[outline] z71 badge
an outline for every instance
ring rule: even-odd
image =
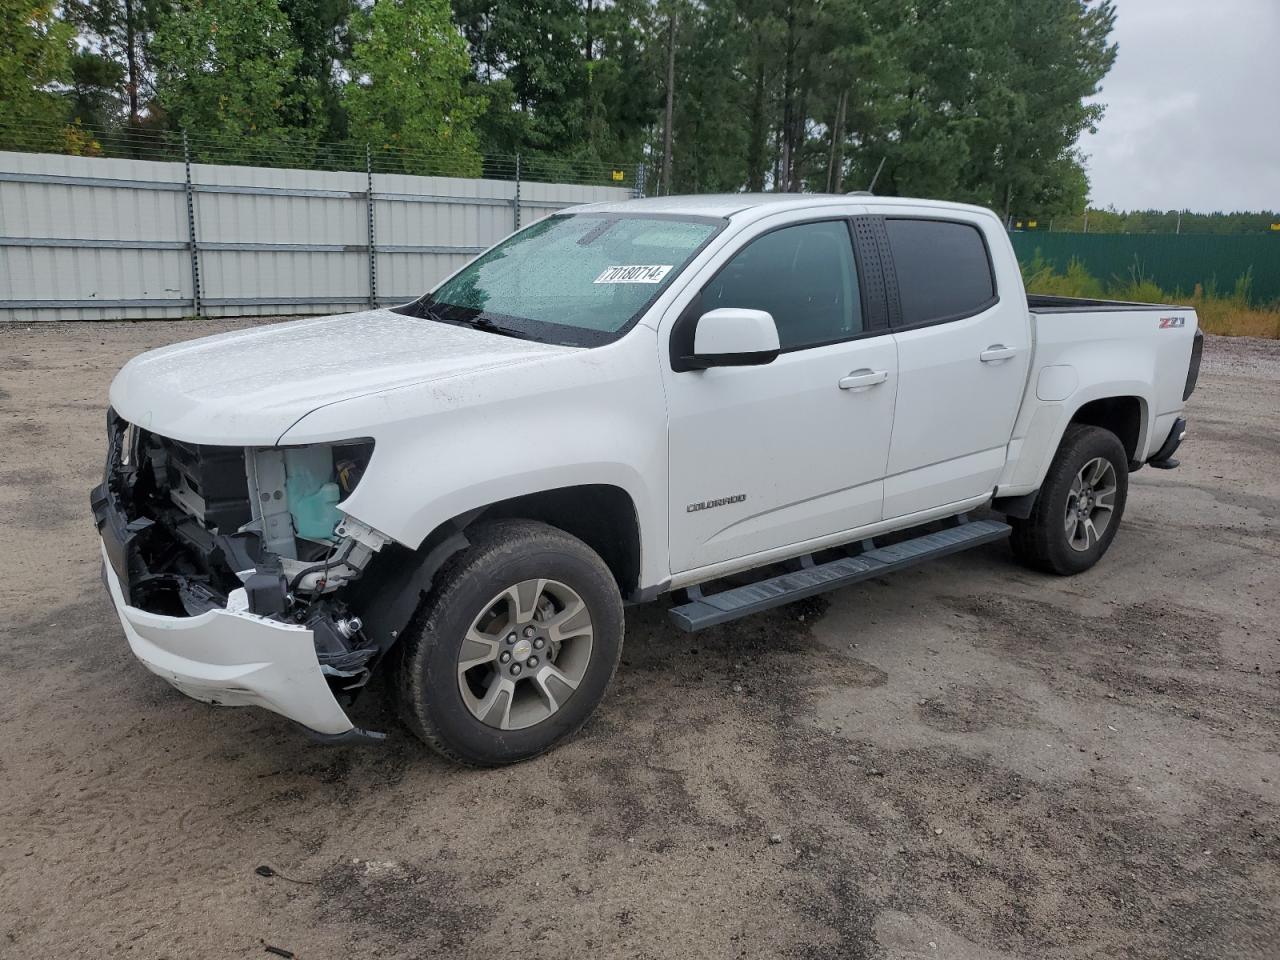
[[[1167,317],[1159,320],[1159,329],[1181,328],[1185,326],[1185,317]]]

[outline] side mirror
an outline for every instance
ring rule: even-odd
[[[766,311],[742,308],[717,308],[703,314],[698,318],[694,334],[693,354],[685,359],[687,369],[704,369],[715,366],[743,366],[769,364],[780,354],[780,344],[776,326],[772,316]]]

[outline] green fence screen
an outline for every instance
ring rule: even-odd
[[[1214,284],[1221,295],[1231,293],[1238,278],[1252,270],[1252,300],[1256,305],[1280,301],[1280,234],[1227,236],[1046,233],[1016,232],[1010,235],[1019,260],[1026,265],[1038,255],[1059,272],[1065,272],[1071,259],[1079,259],[1091,275],[1108,284],[1114,279],[1128,280],[1135,271],[1168,291],[1189,294],[1198,283],[1208,289]]]

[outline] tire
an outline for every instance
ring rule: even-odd
[[[404,722],[428,745],[448,759],[475,766],[497,766],[536,757],[577,732],[600,703],[619,663],[624,633],[623,607],[618,587],[606,563],[582,541],[554,527],[534,521],[508,520],[478,524],[466,531],[472,544],[442,568],[426,601],[402,641],[396,680],[398,706]]]
[[[1015,557],[1027,567],[1058,575],[1074,575],[1089,569],[1106,553],[1120,525],[1127,497],[1128,456],[1120,440],[1111,431],[1095,426],[1072,424],[1067,427],[1029,517],[1025,519],[1009,518],[1013,533],[1010,541]],[[1083,501],[1075,486],[1086,466],[1091,467],[1085,481],[1101,474],[1095,486],[1085,482],[1081,490],[1090,492],[1089,499]],[[1103,493],[1109,486],[1113,491],[1108,497]],[[1087,525],[1084,518],[1085,511],[1089,513]]]

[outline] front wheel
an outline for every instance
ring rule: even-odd
[[[1127,499],[1128,459],[1124,447],[1114,433],[1099,427],[1073,424],[1068,426],[1028,519],[1009,518],[1013,531],[1011,543],[1015,556],[1028,567],[1061,575],[1072,575],[1089,569],[1105,554],[1117,532]]]
[[[397,683],[401,714],[411,729],[436,751],[456,761],[482,766],[511,763],[541,754],[578,730],[600,702],[619,662],[624,630],[621,594],[606,564],[585,543],[552,526],[530,521],[497,521],[467,530],[472,545],[451,561],[438,576],[422,618],[403,640]]]

